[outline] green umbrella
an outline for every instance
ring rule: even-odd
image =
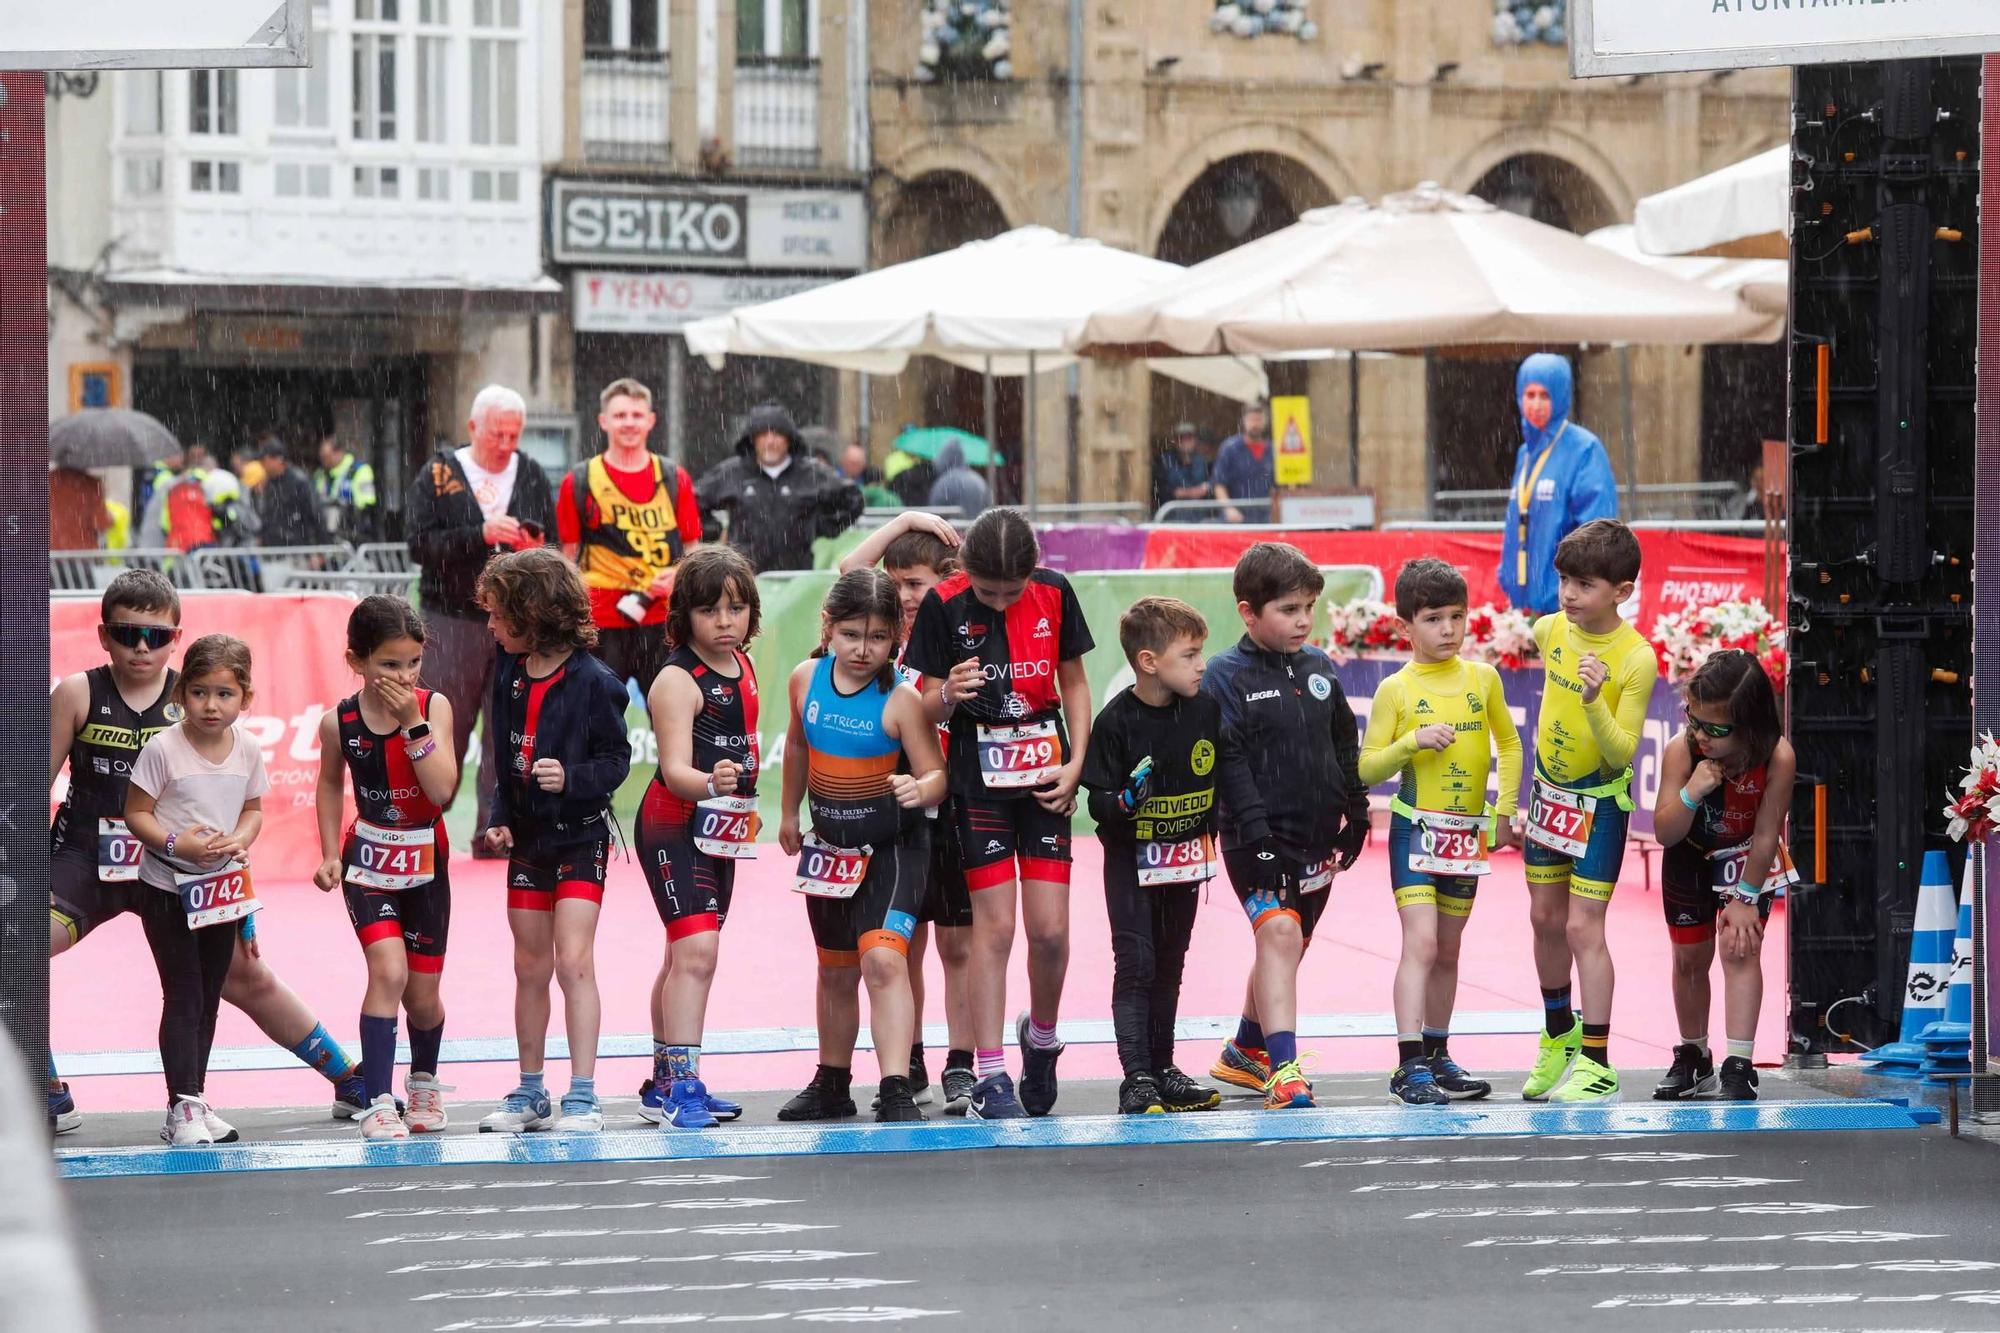
[[[944,445],[955,440],[961,445],[967,465],[977,468],[1004,462],[1004,455],[993,449],[984,438],[958,429],[945,427],[923,428],[912,427],[904,430],[893,442],[892,449],[920,458],[934,461]]]

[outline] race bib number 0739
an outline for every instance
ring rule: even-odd
[[[1409,851],[1409,868],[1418,873],[1454,877],[1483,876],[1490,872],[1489,820],[1483,815],[1479,816],[1420,810],[1414,822],[1412,844]]]

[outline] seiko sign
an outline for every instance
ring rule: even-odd
[[[717,191],[668,186],[610,185],[560,180],[551,189],[551,251],[558,264],[675,266],[680,267],[857,270],[865,259],[865,210],[860,192],[820,191]]]

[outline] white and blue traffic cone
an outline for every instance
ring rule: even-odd
[[[1910,943],[1909,961],[1898,1040],[1861,1056],[1879,1073],[1903,1077],[1917,1077],[1926,1057],[1921,1035],[1928,1026],[1942,1019],[1950,975],[1955,925],[1946,853],[1939,850],[1925,852]]]
[[[1959,902],[1955,937],[1943,1019],[1928,1026],[1919,1037],[1926,1051],[1922,1070],[1927,1082],[1942,1082],[1948,1076],[1967,1076],[1971,1073],[1970,1054],[1972,1008],[1972,897],[1974,890],[1973,854],[1968,853]]]

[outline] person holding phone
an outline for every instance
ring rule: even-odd
[[[404,503],[405,526],[412,559],[421,569],[419,592],[429,634],[424,683],[454,702],[452,753],[462,757],[489,690],[494,666],[493,641],[475,594],[479,576],[493,555],[544,545],[554,522],[553,493],[546,474],[534,460],[518,452],[527,407],[519,392],[497,384],[479,390],[469,412],[466,444],[437,452],[413,480]],[[484,729],[479,767],[478,827],[489,826],[493,802],[495,752],[489,727]],[[474,856],[491,854],[475,844]]]

